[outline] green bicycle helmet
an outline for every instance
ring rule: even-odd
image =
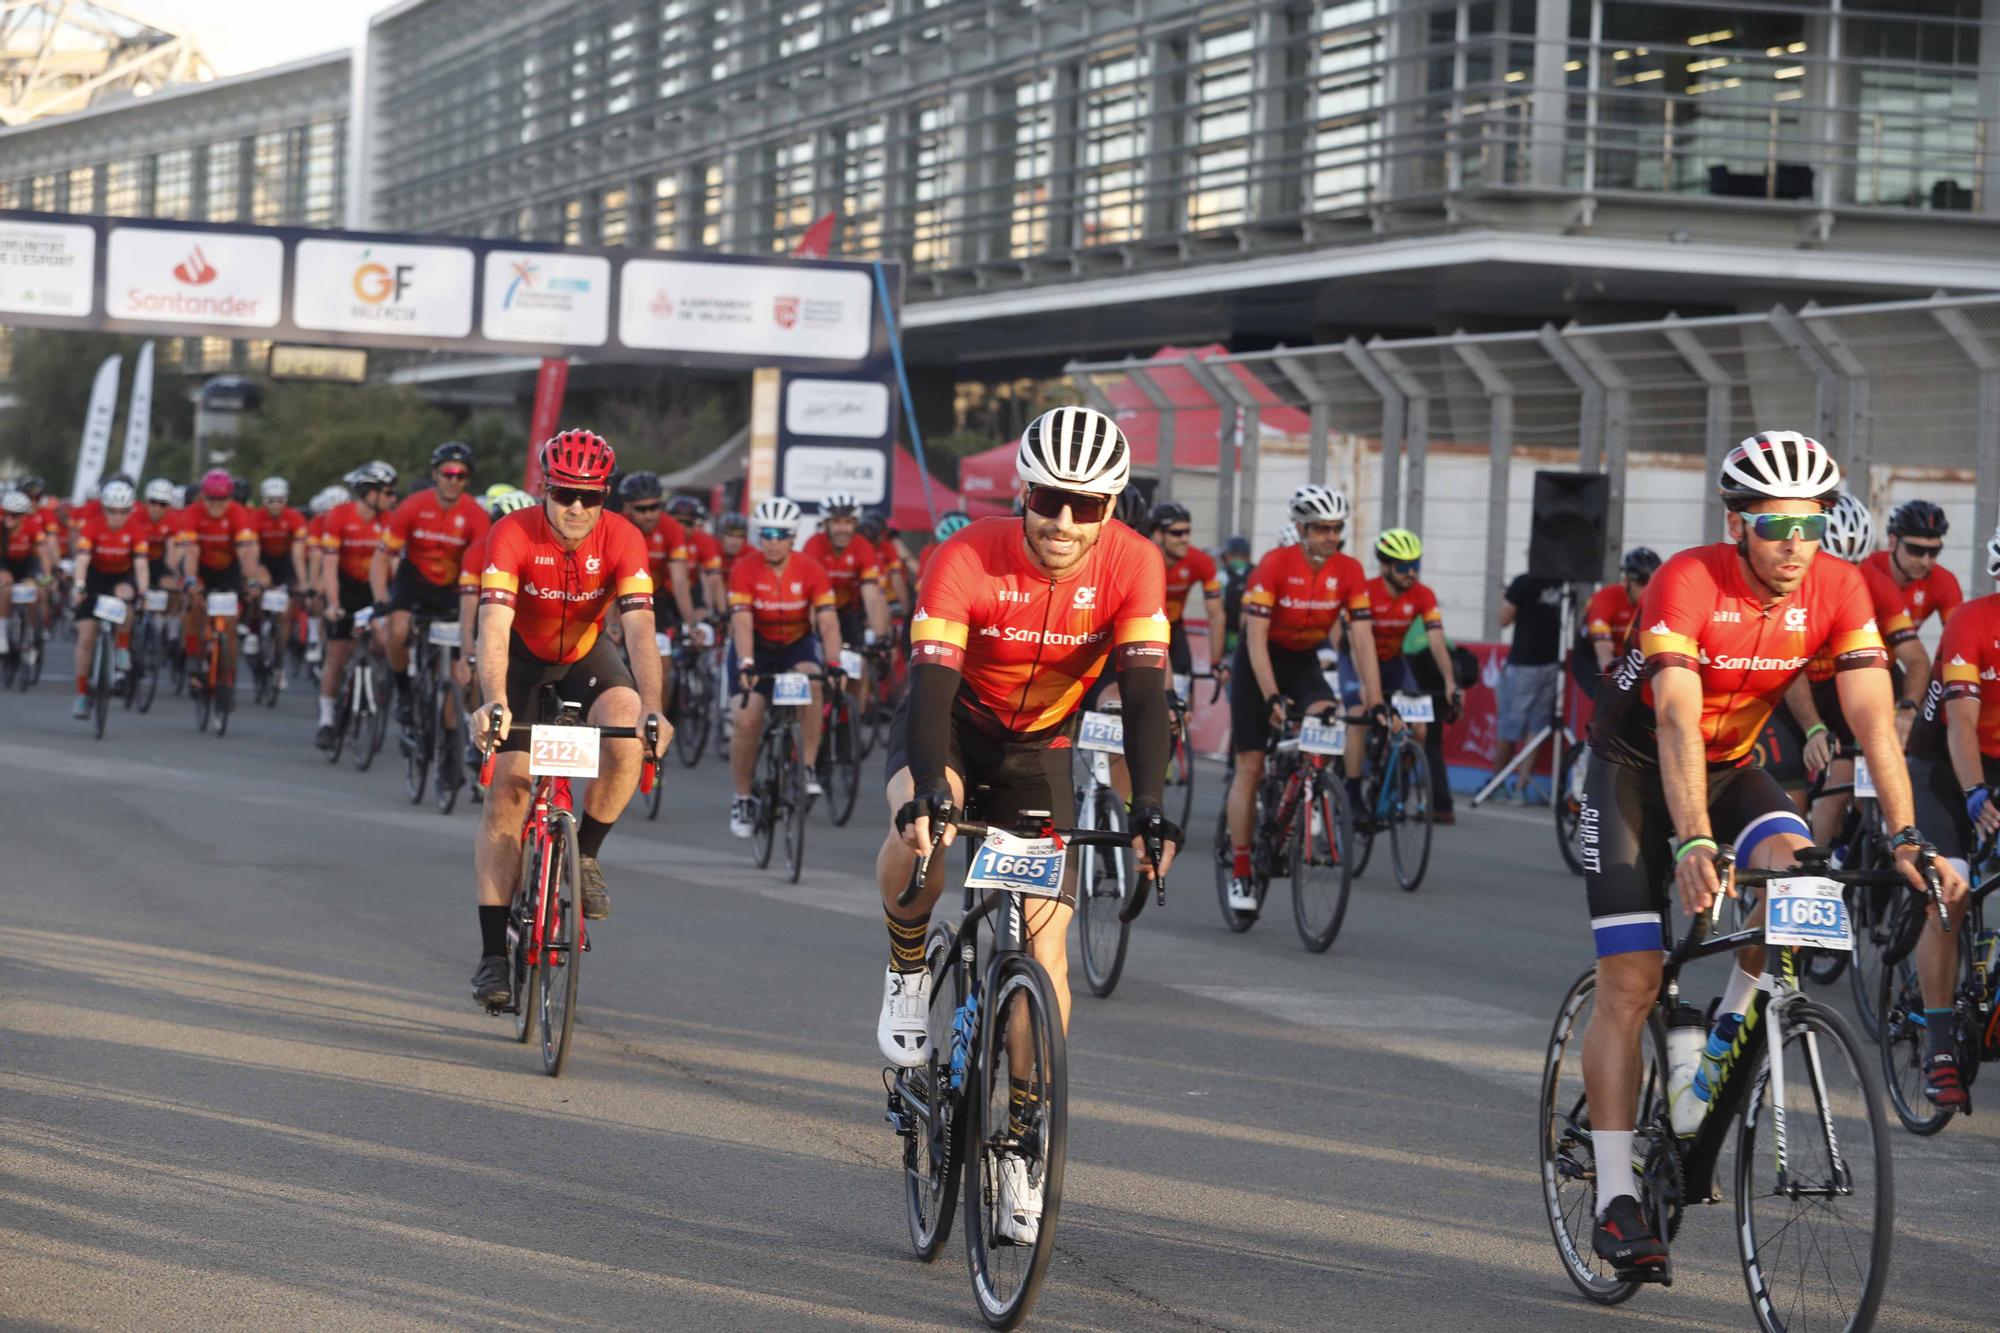
[[[1375,547],[1376,553],[1385,560],[1400,562],[1414,562],[1420,560],[1422,555],[1422,542],[1415,533],[1407,529],[1395,528],[1384,531],[1379,537]]]

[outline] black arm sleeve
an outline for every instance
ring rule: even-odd
[[[951,708],[962,678],[958,671],[935,663],[916,663],[910,669],[906,758],[915,787],[921,791],[927,780],[942,779],[947,765],[952,722]]]
[[[1133,785],[1133,804],[1144,800],[1160,804],[1171,747],[1169,715],[1166,699],[1167,672],[1161,667],[1132,667],[1120,670],[1117,675],[1127,765]]]

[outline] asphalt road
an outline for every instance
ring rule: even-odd
[[[615,912],[593,935],[572,1062],[558,1081],[467,995],[478,946],[468,878],[473,809],[447,817],[405,803],[392,747],[367,775],[311,750],[308,700],[295,692],[272,713],[241,714],[225,739],[195,734],[187,703],[164,697],[149,717],[116,712],[101,744],[67,716],[68,688],[54,670],[34,694],[0,696],[6,828],[0,883],[0,1320],[14,1327],[370,1327],[963,1328],[977,1323],[958,1237],[929,1267],[911,1258],[872,1028],[886,946],[871,875],[881,798],[869,795],[845,831],[814,818],[802,885],[757,870],[726,830],[726,772],[713,756],[692,772],[670,763],[661,821],[629,815],[604,848]],[[1072,1145],[1058,1256],[1032,1324],[1049,1329],[1735,1329],[1751,1325],[1726,1208],[1694,1210],[1675,1251],[1681,1280],[1608,1312],[1578,1298],[1559,1269],[1539,1199],[1533,1101],[1555,1004],[1590,954],[1579,883],[1563,873],[1544,814],[1470,813],[1444,831],[1422,892],[1399,893],[1378,856],[1330,953],[1307,955],[1279,912],[1242,937],[1223,930],[1205,858],[1220,769],[1203,770],[1193,853],[1166,909],[1146,912],[1114,998],[1078,997],[1070,1045]],[[1987,1110],[1929,1141],[1895,1133],[1899,1229],[1883,1329],[1991,1329],[2000,1321],[1991,1276],[2000,1234],[2000,1125]]]

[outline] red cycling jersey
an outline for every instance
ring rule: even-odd
[[[79,556],[88,555],[90,568],[103,574],[126,574],[133,570],[135,554],[150,557],[147,546],[153,534],[150,525],[135,513],[131,515],[116,529],[110,527],[101,510],[80,523],[77,535],[77,552]]]
[[[380,545],[390,553],[401,553],[425,582],[435,586],[452,586],[467,546],[490,528],[491,522],[482,506],[467,493],[446,506],[435,489],[419,491],[402,501],[382,526]]]
[[[1198,548],[1191,546],[1181,558],[1165,565],[1165,612],[1170,622],[1178,623],[1182,618],[1186,602],[1195,586],[1199,585],[1206,597],[1218,597],[1222,594],[1218,569],[1212,557]]]
[[[690,548],[686,529],[671,516],[661,514],[650,531],[641,529],[647,544],[652,572],[656,588],[666,589],[667,567],[671,561],[688,561]]]
[[[1638,608],[1622,581],[1599,588],[1587,603],[1584,614],[1585,636],[1592,643],[1611,643],[1614,662],[1625,650],[1630,624]]]
[[[40,518],[43,532],[55,538],[62,553],[66,555],[70,553],[72,511],[69,505],[53,496],[45,496],[40,502],[35,516]]]
[[[1896,582],[1890,552],[1885,550],[1875,552],[1865,558],[1862,564],[1889,579],[1900,591],[1913,626],[1920,628],[1933,613],[1948,621],[1964,600],[1961,586],[1953,573],[1940,564],[1934,564],[1930,573],[1907,584]]]
[[[1442,620],[1436,595],[1428,586],[1417,582],[1399,596],[1388,585],[1385,577],[1378,576],[1367,583],[1366,588],[1373,629],[1375,650],[1378,661],[1385,663],[1404,654],[1403,643],[1412,625],[1419,619],[1428,627],[1441,627]]]
[[[267,508],[260,506],[249,511],[259,541],[261,553],[267,560],[288,558],[294,540],[303,540],[306,534],[306,524],[303,514],[287,506],[274,516]]]
[[[597,641],[603,616],[615,594],[620,612],[650,609],[653,589],[644,537],[624,516],[606,512],[575,550],[566,549],[540,505],[505,515],[487,534],[486,562],[481,573],[481,603],[514,607],[513,639],[522,651],[543,662],[562,665],[580,660]]]
[[[148,532],[145,550],[152,567],[153,577],[157,580],[165,571],[164,563],[168,545],[178,527],[180,520],[180,511],[169,508],[156,521],[148,519],[147,524]]]
[[[1919,718],[1913,726],[1906,746],[1909,754],[1949,762],[1947,704],[1957,699],[1976,699],[1979,704],[1977,731],[1980,752],[1986,757],[2000,759],[2000,594],[1991,594],[1966,601],[1947,623],[1940,641],[1934,670]]]
[[[6,558],[11,561],[19,561],[36,554],[45,531],[42,517],[38,512],[9,519],[5,523],[6,541]]]
[[[720,572],[725,564],[721,544],[713,534],[699,528],[687,530],[687,542],[690,560],[699,571],[706,572]]]
[[[1111,658],[1114,668],[1166,667],[1170,625],[1164,614],[1164,565],[1154,544],[1120,523],[1104,523],[1095,544],[1073,571],[1054,581],[1030,562],[1019,518],[995,517],[976,521],[929,550],[936,552],[925,570],[910,623],[912,665],[939,664],[962,673],[960,696],[986,730],[1028,736],[1063,724],[1076,709],[1087,688]]]
[[[337,505],[324,516],[320,543],[321,549],[336,560],[339,576],[354,582],[369,583],[373,556],[382,542],[382,515],[363,516],[359,507],[360,502],[351,500]]]
[[[1336,551],[1316,570],[1312,569],[1302,544],[1276,548],[1265,555],[1251,574],[1243,599],[1243,614],[1270,620],[1270,645],[1292,652],[1311,651],[1327,640],[1343,608],[1353,621],[1371,619],[1371,605],[1364,568],[1352,557]]]
[[[814,612],[835,606],[833,591],[825,570],[813,558],[794,551],[781,567],[773,568],[758,551],[744,552],[730,568],[728,602],[731,612],[747,607],[752,615],[754,639],[767,644],[791,645],[811,632]]]
[[[1902,593],[1890,576],[1865,563],[1858,566],[1868,593],[1878,628],[1891,651],[1899,644],[1917,638],[1917,633],[1906,610]],[[1836,670],[1835,658],[1828,648],[1822,647],[1806,668],[1808,679],[1816,686],[1823,686],[1834,678]],[[1823,715],[1830,707],[1838,708],[1837,697],[1822,691],[1815,701]]]
[[[1683,667],[1698,672],[1703,696],[1699,728],[1710,767],[1739,766],[1749,755],[1759,734],[1787,687],[1823,647],[1832,654],[1836,670],[1887,666],[1888,658],[1863,576],[1855,567],[1830,557],[1815,558],[1795,592],[1767,608],[1751,587],[1735,545],[1723,542],[1683,551],[1668,560],[1652,578],[1638,610],[1636,643],[1614,668],[1599,695],[1591,730],[1592,747],[1614,762],[1649,770],[1659,767],[1651,676],[1664,667]]]
[[[490,533],[490,528],[488,534],[483,534],[469,545],[462,556],[458,580],[458,586],[461,594],[470,592],[475,594],[479,591]]]
[[[230,500],[220,514],[211,514],[206,501],[196,500],[178,515],[177,536],[180,541],[197,543],[199,568],[215,571],[227,570],[238,563],[238,545],[257,540],[249,510]]]
[[[877,552],[865,538],[854,534],[844,547],[836,550],[826,532],[822,531],[813,535],[802,548],[804,554],[819,563],[825,571],[833,591],[836,607],[843,611],[857,605],[860,587],[864,584],[879,584],[881,576]]]

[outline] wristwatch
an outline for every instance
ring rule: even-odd
[[[1893,852],[1907,846],[1920,848],[1923,844],[1924,840],[1918,829],[1913,824],[1905,827],[1894,835],[1889,843],[1889,848]]]

